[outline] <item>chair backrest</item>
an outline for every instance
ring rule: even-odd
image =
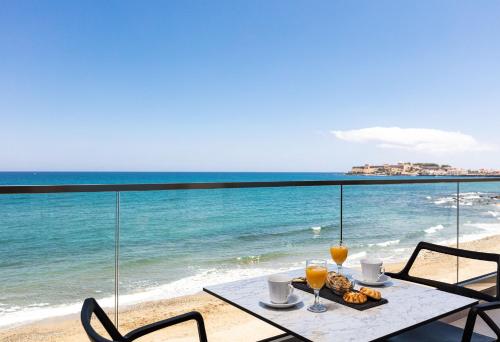
[[[81,313],[81,321],[84,328],[91,342],[128,342],[119,332],[106,314],[94,298],[87,298],[84,302]],[[111,341],[103,337],[97,333],[94,329],[91,324],[91,319],[93,314],[96,316],[104,328],[112,339]]]
[[[473,251],[438,245],[426,242],[419,242],[405,266],[400,272],[394,273],[386,273],[392,277],[434,287],[440,290],[477,299],[485,300],[490,302],[500,300],[500,255],[498,254]],[[409,275],[409,272],[421,250],[427,250],[449,255],[471,259],[493,262],[497,263],[496,282],[496,295],[493,296],[480,291],[464,287],[457,284],[451,284],[443,282]]]

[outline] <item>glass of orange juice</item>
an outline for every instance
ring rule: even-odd
[[[308,310],[312,312],[319,313],[327,311],[326,307],[320,303],[319,296],[319,292],[324,285],[326,281],[328,271],[327,268],[327,264],[326,260],[307,260],[306,265],[306,277],[308,285],[314,290],[315,299],[314,304],[308,307]]]
[[[342,241],[341,241],[336,245],[332,245],[330,248],[330,252],[333,260],[337,265],[339,274],[342,274],[342,265],[345,261],[347,258],[348,254],[348,250],[347,246],[344,245]]]

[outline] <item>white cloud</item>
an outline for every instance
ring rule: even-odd
[[[341,131],[331,131],[340,140],[359,143],[375,143],[377,147],[386,148],[402,149],[421,152],[432,153],[447,153],[473,151],[485,151],[494,149],[493,145],[484,144],[479,142],[472,136],[458,132],[453,132],[434,129],[414,128],[384,127],[372,127],[360,129]]]

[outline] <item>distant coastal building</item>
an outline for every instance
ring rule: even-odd
[[[367,164],[360,166],[354,166],[348,174],[359,175],[376,175],[399,176],[500,176],[500,170],[483,169],[475,170],[456,168],[446,164],[442,165],[434,163],[420,163],[400,162],[396,164],[373,165]]]

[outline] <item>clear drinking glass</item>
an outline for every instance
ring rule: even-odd
[[[320,303],[319,296],[319,292],[324,285],[326,281],[328,271],[327,266],[326,260],[317,259],[315,260],[307,260],[306,265],[306,277],[308,285],[314,290],[315,299],[314,304],[308,307],[308,310],[312,312],[319,313],[327,311],[326,307]]]
[[[337,265],[339,275],[340,274],[342,274],[342,265],[345,261],[347,258],[348,254],[348,250],[347,246],[344,245],[342,241],[341,241],[336,245],[332,245],[330,248],[330,252],[333,260]]]

